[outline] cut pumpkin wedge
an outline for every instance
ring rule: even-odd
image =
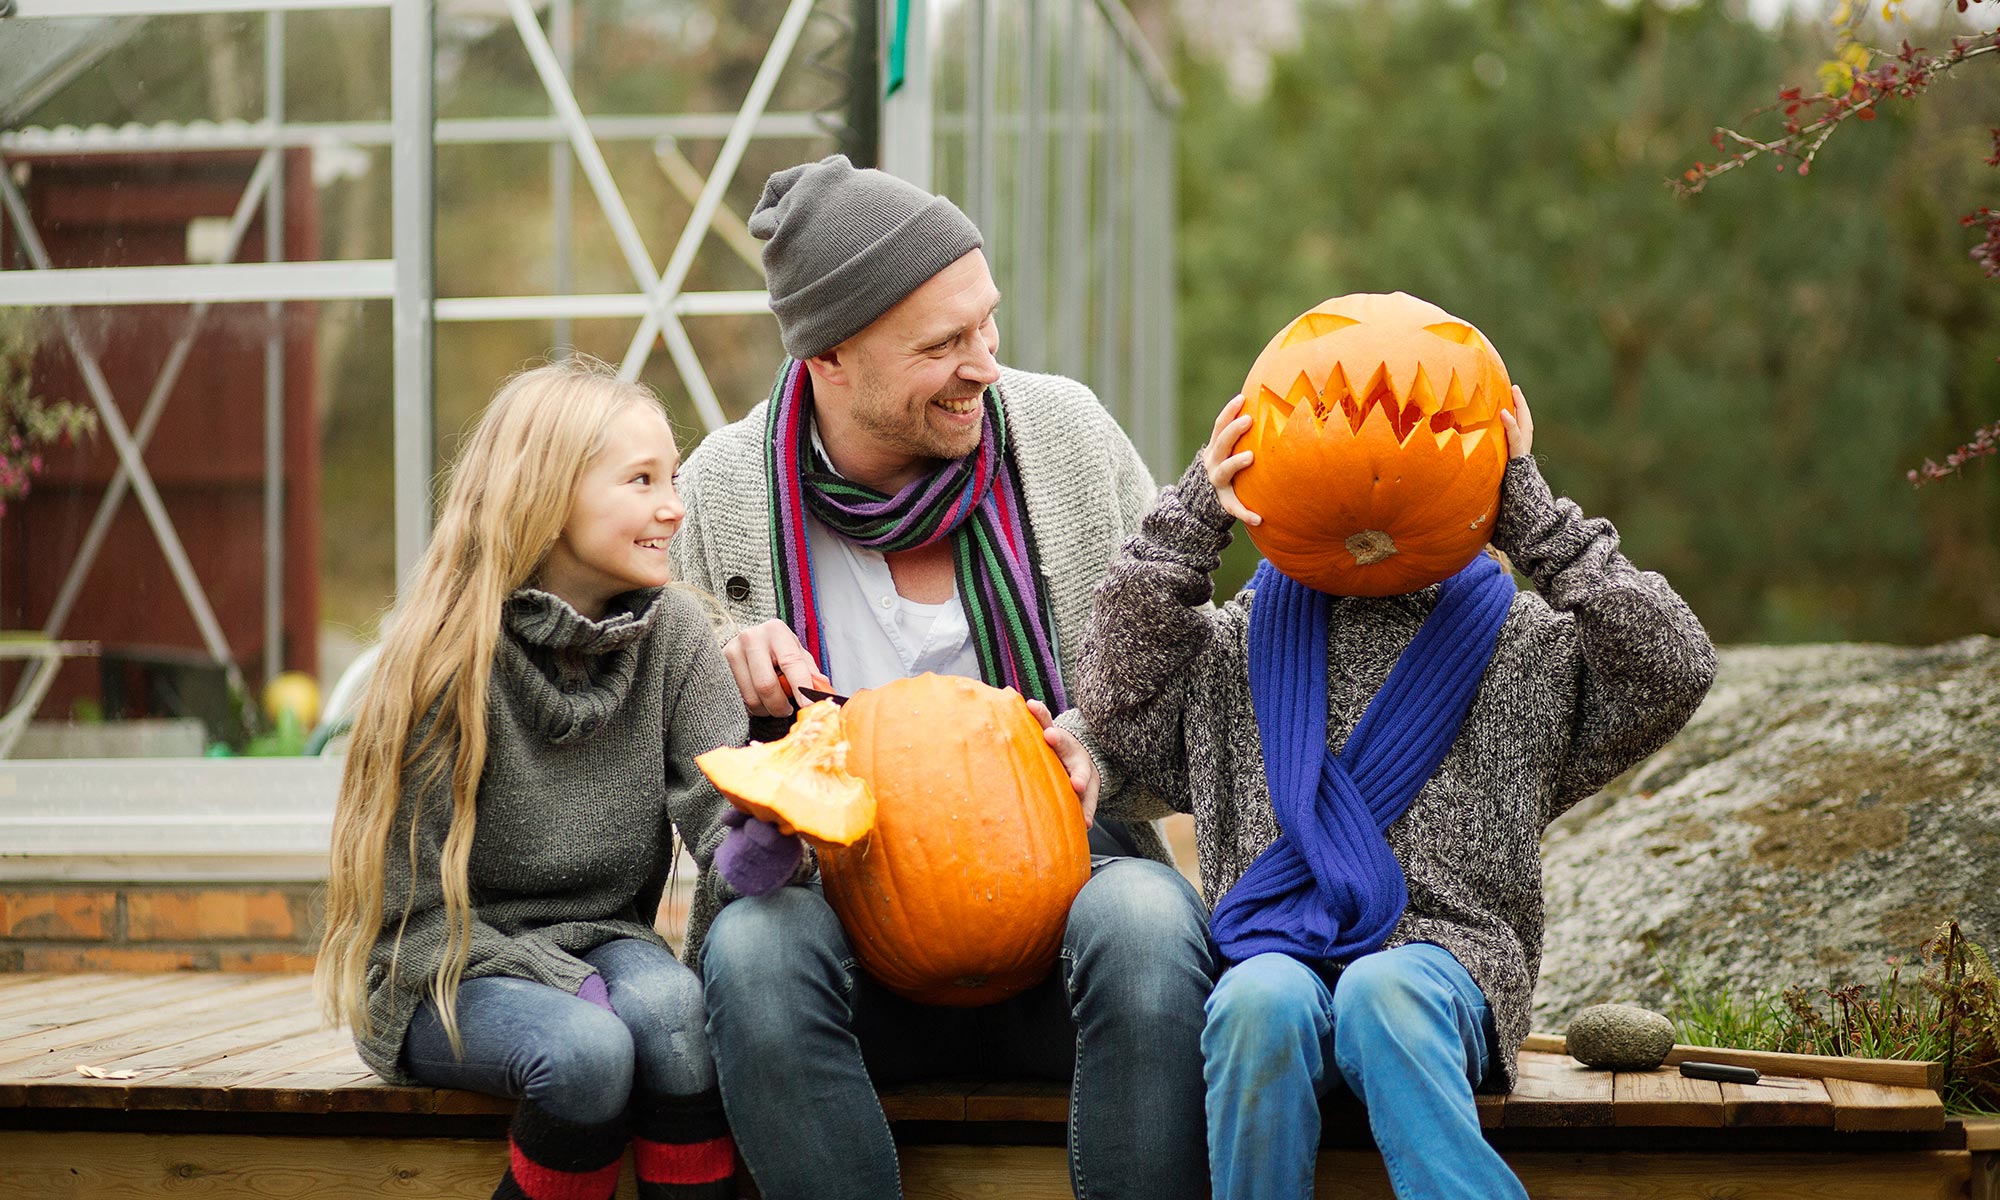
[[[877,801],[865,783],[845,770],[848,746],[838,704],[823,700],[801,708],[788,735],[777,741],[738,748],[723,747],[698,755],[695,763],[735,806],[790,833],[838,846],[851,846],[874,829]]]

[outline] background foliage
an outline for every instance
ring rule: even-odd
[[[1734,176],[1695,199],[1677,199],[1663,183],[1705,152],[1714,126],[1764,104],[1826,57],[1830,34],[1818,21],[1762,30],[1716,2],[1677,7],[1525,0],[1308,3],[1299,47],[1278,57],[1262,95],[1239,95],[1216,62],[1180,55],[1181,373],[1185,441],[1190,455],[1270,334],[1320,298],[1355,291],[1409,290],[1475,322],[1497,346],[1536,410],[1538,455],[1555,488],[1616,523],[1635,562],[1668,574],[1720,641],[1875,640],[1922,642],[2000,628],[2000,473],[1986,468],[1917,492],[1903,472],[2000,409],[2000,294],[1971,261],[1957,217],[2000,188],[2000,176],[1980,165],[2000,116],[2000,75],[1976,70],[1828,147],[1808,179]],[[1239,539],[1223,584],[1241,582],[1254,559]]]

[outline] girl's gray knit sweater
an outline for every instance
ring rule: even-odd
[[[1545,824],[1665,743],[1695,711],[1714,677],[1715,653],[1698,619],[1660,575],[1635,569],[1620,553],[1614,527],[1551,495],[1532,459],[1516,458],[1506,468],[1493,540],[1538,589],[1517,594],[1458,738],[1436,773],[1386,835],[1408,879],[1409,905],[1386,945],[1430,941],[1453,953],[1481,987],[1495,1016],[1497,1072],[1488,1086],[1511,1090],[1539,966],[1543,924],[1539,840]],[[1075,694],[1098,745],[1127,775],[1195,815],[1203,890],[1212,906],[1278,836],[1248,682],[1248,589],[1220,608],[1208,608],[1213,574],[1233,527],[1198,459],[1176,486],[1166,489],[1099,589]],[[1327,745],[1338,750],[1438,598],[1437,586],[1404,596],[1334,599],[1329,640]]]
[[[737,688],[714,643],[711,624],[694,598],[673,589],[643,589],[615,598],[604,618],[593,622],[553,595],[527,587],[509,597],[488,691],[487,756],[478,791],[476,824],[468,871],[475,916],[464,979],[510,975],[574,993],[593,969],[578,956],[612,939],[635,938],[665,947],[652,924],[681,837],[703,870],[687,922],[690,962],[726,888],[710,865],[726,829],[718,823],[725,803],[691,760],[712,747],[743,744],[746,719]],[[356,1044],[368,1067],[392,1082],[413,1082],[398,1062],[407,1028],[446,949],[439,858],[451,815],[448,782],[422,789],[422,772],[407,778],[385,859],[384,924],[367,968],[366,991],[372,1030]],[[419,811],[413,865],[410,822]]]

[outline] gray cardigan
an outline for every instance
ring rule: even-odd
[[[478,789],[476,823],[468,870],[475,918],[464,978],[516,976],[574,993],[593,969],[577,957],[612,939],[635,938],[665,947],[652,924],[676,854],[676,829],[703,870],[687,921],[690,962],[726,888],[710,865],[726,829],[718,823],[725,803],[691,760],[712,747],[743,743],[746,723],[738,690],[713,641],[711,624],[695,598],[673,589],[640,590],[615,598],[606,617],[592,622],[549,593],[524,588],[508,600],[487,698],[487,758]],[[372,1032],[355,1043],[366,1065],[388,1081],[412,1083],[398,1061],[404,1037],[446,947],[439,860],[450,819],[449,783],[420,787],[426,776],[414,770],[406,782],[385,862],[384,925],[370,958],[365,985]],[[412,818],[421,809],[413,871],[408,850]],[[400,924],[401,944],[394,978],[388,971]]]
[[[1455,746],[1386,838],[1407,875],[1410,903],[1387,943],[1435,942],[1460,960],[1488,998],[1496,1024],[1493,1088],[1511,1090],[1528,1025],[1543,933],[1539,840],[1545,824],[1666,742],[1696,710],[1714,677],[1715,653],[1698,619],[1660,575],[1635,569],[1621,554],[1613,526],[1553,497],[1531,458],[1508,463],[1493,541],[1537,587],[1517,594]],[[1102,585],[1075,693],[1100,746],[1129,776],[1195,815],[1203,889],[1212,906],[1278,836],[1248,682],[1249,588],[1221,608],[1209,608],[1211,578],[1233,527],[1198,458],[1178,484],[1165,491]],[[1408,596],[1334,599],[1329,642],[1327,744],[1339,748],[1436,601],[1436,585]]]
[[[1040,572],[1054,618],[1057,653],[1071,693],[1090,614],[1091,596],[1124,540],[1134,532],[1157,492],[1149,471],[1128,438],[1087,386],[1067,378],[1003,368],[997,388],[1008,418],[1022,494],[1039,557]],[[776,617],[766,426],[766,401],[740,420],[706,436],[684,463],[678,481],[689,514],[670,547],[678,578],[715,596],[740,628]],[[1090,747],[1101,774],[1099,815],[1127,822],[1140,852],[1171,866],[1172,857],[1154,820],[1171,811],[1159,797],[1121,787],[1115,772],[1073,711],[1060,721]]]

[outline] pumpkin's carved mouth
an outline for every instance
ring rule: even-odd
[[[1283,397],[1266,385],[1259,385],[1272,424],[1286,425],[1297,409],[1304,405],[1323,428],[1338,415],[1351,433],[1359,435],[1372,416],[1387,426],[1398,446],[1407,445],[1420,427],[1434,435],[1439,450],[1456,440],[1462,453],[1469,457],[1482,439],[1498,431],[1497,406],[1489,401],[1478,384],[1468,389],[1455,369],[1440,391],[1423,365],[1419,365],[1401,388],[1387,366],[1379,365],[1361,388],[1353,388],[1341,363],[1335,362],[1324,380],[1316,383],[1306,371],[1300,371]]]
[[[1360,387],[1354,385],[1336,349],[1324,377],[1316,380],[1310,372],[1301,369],[1283,396],[1266,385],[1259,386],[1274,421],[1285,424],[1298,407],[1305,404],[1323,427],[1338,413],[1352,433],[1359,434],[1372,415],[1379,412],[1398,445],[1406,444],[1419,427],[1427,427],[1443,449],[1452,434],[1468,435],[1459,447],[1468,457],[1484,435],[1497,426],[1501,398],[1487,395],[1483,381],[1477,378],[1468,385],[1453,365],[1440,389],[1431,366],[1421,361],[1399,373],[1380,360]],[[1363,322],[1340,314],[1314,311],[1303,315],[1281,336],[1281,348],[1336,335]],[[1457,346],[1479,347],[1484,342],[1474,327],[1455,320],[1422,325],[1422,331]]]

